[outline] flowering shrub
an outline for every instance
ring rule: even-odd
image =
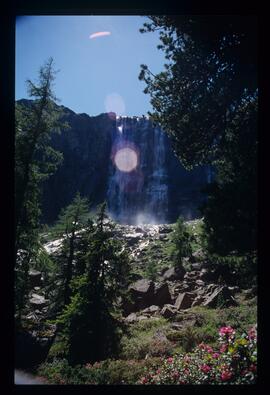
[[[251,329],[248,333],[236,338],[234,329],[229,326],[220,328],[219,333],[219,338],[220,346],[219,350],[213,350],[212,347],[202,343],[192,352],[185,354],[179,354],[173,357],[170,357],[164,360],[158,369],[153,369],[149,371],[139,380],[138,384],[253,384],[256,382],[257,350],[257,337],[255,329]]]

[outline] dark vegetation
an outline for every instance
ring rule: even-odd
[[[170,135],[177,156],[188,169],[201,164],[213,164],[216,173],[215,180],[207,189],[208,198],[201,210],[204,218],[193,227],[179,218],[167,240],[150,243],[142,258],[140,267],[133,267],[123,245],[113,237],[115,225],[106,217],[106,204],[101,205],[94,216],[90,215],[90,202],[77,194],[70,205],[63,209],[55,226],[40,226],[40,192],[42,184],[58,168],[63,156],[49,146],[51,135],[67,125],[59,124],[60,114],[56,110],[52,84],[54,77],[52,58],[41,68],[38,85],[28,81],[29,93],[36,99],[28,106],[16,103],[15,208],[16,219],[15,272],[15,321],[17,330],[29,330],[31,325],[24,320],[29,294],[29,269],[35,269],[43,272],[45,297],[52,301],[44,319],[46,324],[57,326],[46,362],[37,370],[52,383],[65,384],[134,384],[142,377],[145,368],[158,367],[162,358],[181,352],[189,352],[202,341],[217,346],[216,332],[220,326],[227,325],[245,331],[256,322],[256,298],[245,298],[244,293],[237,294],[238,306],[214,309],[198,306],[191,308],[188,313],[197,315],[196,325],[183,327],[180,331],[173,330],[165,318],[152,318],[129,325],[122,318],[122,300],[126,298],[127,288],[135,274],[154,280],[168,267],[184,267],[187,272],[191,270],[190,258],[195,251],[202,250],[204,255],[196,260],[206,262],[220,282],[246,289],[256,289],[257,181],[257,112],[256,21],[250,17],[172,17],[154,16],[144,27],[143,32],[160,29],[161,49],[165,51],[168,62],[163,72],[155,76],[144,64],[139,78],[146,82],[145,92],[150,94],[154,112],[151,116],[155,122],[159,122]],[[61,248],[50,256],[43,247],[44,241],[63,238]],[[158,329],[165,336],[155,337]]]

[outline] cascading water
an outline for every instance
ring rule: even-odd
[[[160,127],[154,127],[148,119],[133,117],[134,118],[120,117],[116,121],[116,130],[112,137],[112,144],[111,159],[107,195],[108,208],[112,217],[119,222],[131,224],[150,223],[160,223],[165,222],[168,210],[168,192],[166,164],[166,151],[165,146],[164,133]]]

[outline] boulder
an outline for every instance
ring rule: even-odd
[[[194,300],[191,307],[198,306],[196,305],[201,305],[205,300],[205,299],[202,295],[198,295]]]
[[[199,262],[194,262],[196,263],[192,263],[191,266],[192,270],[199,271],[203,268],[203,263]]]
[[[125,319],[125,321],[129,323],[133,323],[137,321],[138,321],[136,313],[132,313],[128,315]]]
[[[129,314],[143,309],[154,304],[154,293],[155,287],[153,281],[144,278],[139,280],[129,286],[129,299],[123,300],[122,304],[124,315],[128,315]]]
[[[49,301],[44,298],[45,297],[37,294],[34,294],[33,292],[32,296],[29,301],[33,308],[40,309],[41,309],[47,305]]]
[[[134,296],[138,296],[153,297],[154,293],[154,289],[155,287],[153,281],[144,278],[137,281],[129,286],[129,289]]]
[[[30,270],[29,273],[29,282],[30,288],[32,288],[37,287],[42,285],[42,273],[40,271],[34,270]]]
[[[138,322],[139,321],[146,320],[148,319],[148,317],[144,315],[141,315],[137,317]]]
[[[176,267],[178,268],[173,267],[169,269],[168,269],[162,276],[164,280],[174,281],[175,280],[182,280],[184,277],[185,273],[185,269],[181,267]]]
[[[177,310],[183,310],[191,307],[194,299],[195,299],[196,295],[192,293],[184,292],[186,293],[179,294],[175,302],[174,306],[175,306]]]
[[[150,305],[152,306],[146,308],[141,312],[144,314],[151,315],[157,313],[159,310],[159,306],[155,305]]]
[[[218,286],[206,299],[203,303],[204,304],[201,305],[215,308],[220,306],[224,307],[233,306],[237,305],[237,303],[230,292],[227,286]]]
[[[177,310],[174,305],[169,304],[165,304],[160,313],[163,317],[168,319],[174,317],[176,315],[177,311]]]
[[[155,287],[154,295],[154,299],[155,305],[159,306],[163,306],[165,304],[170,304],[172,301],[171,296],[168,285],[166,282],[160,284]]]
[[[201,287],[205,286],[205,282],[203,280],[199,279],[195,281],[195,284],[200,287]]]

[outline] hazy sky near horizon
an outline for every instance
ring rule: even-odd
[[[153,73],[157,73],[163,70],[165,61],[164,53],[156,48],[159,43],[158,32],[141,34],[139,30],[148,18],[139,16],[30,16],[18,17],[16,21],[15,88],[15,99],[28,98],[25,80],[37,81],[39,69],[50,56],[54,58],[55,67],[59,72],[56,76],[54,91],[61,104],[78,113],[86,113],[92,116],[105,112],[114,111],[119,115],[140,116],[147,113],[151,108],[149,95],[142,93],[145,86],[144,82],[138,80],[140,69],[140,64],[147,64]],[[105,34],[90,36],[99,32],[110,32]]]

